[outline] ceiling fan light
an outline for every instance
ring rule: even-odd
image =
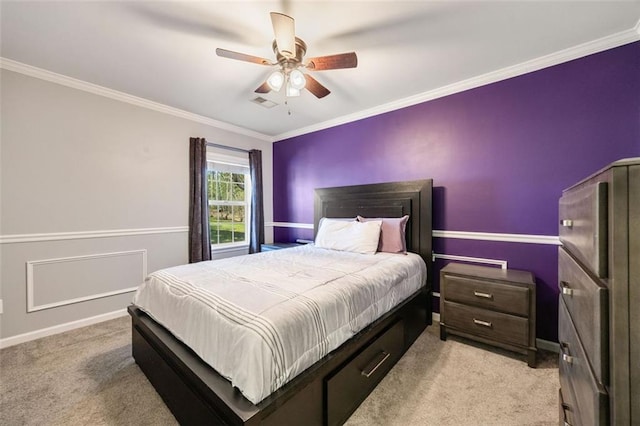
[[[290,83],[286,85],[286,96],[289,97],[295,97],[300,96],[300,89],[293,87]]]
[[[304,74],[299,70],[295,69],[290,72],[289,76],[289,80],[291,87],[299,91],[305,87],[306,81]]]
[[[281,88],[285,80],[284,75],[281,71],[275,71],[268,77],[267,82],[270,88],[274,91],[279,91]]]

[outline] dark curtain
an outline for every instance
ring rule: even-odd
[[[261,251],[261,246],[264,242],[264,220],[263,197],[262,166],[262,160],[261,151],[253,149],[249,151],[249,158],[250,176],[252,184],[252,192],[250,220],[250,230],[249,253],[257,253]]]
[[[189,262],[192,263],[207,260],[211,260],[211,249],[209,227],[209,220],[207,187],[206,140],[203,138],[190,138],[190,149],[189,172],[190,176],[189,209]]]

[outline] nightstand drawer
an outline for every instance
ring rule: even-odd
[[[490,282],[478,279],[455,276],[448,276],[446,287],[444,287],[442,293],[445,300],[458,302],[472,305],[506,313],[516,314],[522,316],[528,316],[529,310],[529,289],[525,287],[521,287]]]
[[[559,284],[561,297],[565,304],[570,317],[577,320],[574,324],[597,379],[606,384],[608,383],[608,290],[588,275],[563,248],[559,248]]]
[[[444,301],[445,313],[441,313],[444,317],[442,321],[444,325],[467,333],[490,339],[495,341],[523,346],[529,345],[529,323],[528,319],[516,316],[460,304],[453,302]]]
[[[440,338],[445,341],[448,333],[455,334],[512,350],[527,355],[527,362],[530,367],[536,367],[536,287],[534,275],[527,271],[456,263],[452,262],[440,270]]]

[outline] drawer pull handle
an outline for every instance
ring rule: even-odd
[[[564,281],[561,281],[560,283],[562,294],[569,296],[573,296],[574,292],[575,291],[571,288],[570,288],[568,283]]]
[[[474,324],[480,325],[482,326],[491,328],[493,323],[485,321],[476,319],[474,318],[473,320]]]
[[[380,354],[382,357],[368,372],[367,369],[361,371],[361,375],[365,376],[367,378],[374,374],[377,369],[389,358],[391,354],[386,352],[381,352]]]
[[[569,344],[566,342],[560,342],[560,347],[562,355],[561,356],[562,360],[566,362],[568,364],[572,364],[574,359],[574,357],[570,355],[569,354]]]
[[[482,292],[474,291],[474,296],[489,299],[493,299],[493,295],[491,294]]]
[[[560,225],[564,227],[571,228],[573,225],[573,221],[569,219],[564,219],[560,221]]]
[[[565,417],[565,419],[563,419],[563,426],[572,426],[571,424],[566,421],[566,414],[564,414],[568,411],[572,411],[571,408],[572,407],[568,404],[563,402],[561,405],[561,407],[563,411],[563,417]]]

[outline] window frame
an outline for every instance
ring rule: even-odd
[[[211,242],[211,251],[218,251],[233,250],[249,247],[250,230],[251,192],[252,188],[249,170],[249,164],[248,157],[242,157],[222,154],[208,150],[207,153],[207,173],[211,170],[217,170],[213,167],[209,167],[212,163],[216,163],[228,165],[239,168],[246,169],[244,181],[244,189],[245,197],[244,201],[224,200],[213,200],[207,196],[207,205],[209,210],[212,205],[217,205],[244,206],[244,211],[245,237],[244,241],[221,243],[215,243]],[[211,232],[211,223],[209,223],[209,232]],[[231,173],[238,173],[237,171]]]

